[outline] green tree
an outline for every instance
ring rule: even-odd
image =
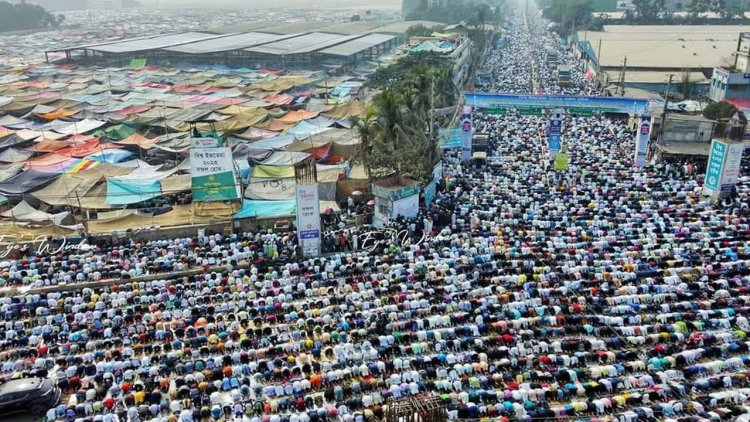
[[[693,95],[696,86],[696,82],[691,79],[689,71],[686,68],[681,75],[681,81],[679,87],[679,89],[684,99],[691,99]]]
[[[8,31],[31,30],[54,28],[60,25],[62,19],[53,15],[40,6],[33,4],[29,4],[24,1],[16,4],[12,4],[6,1],[0,1],[0,32]]]
[[[654,1],[648,0],[633,0],[632,3],[635,8],[635,18],[640,20],[649,21],[655,20],[657,17],[659,9],[658,10],[656,6]]]
[[[566,35],[570,34],[575,29],[587,28],[592,21],[592,17],[593,9],[592,0],[553,0],[551,5],[544,12],[545,17],[560,24],[559,30]]]
[[[706,0],[690,0],[688,5],[688,9],[692,17],[697,17],[701,14],[709,10],[709,2]]]
[[[358,135],[361,141],[360,148],[356,151],[351,160],[353,164],[363,164],[371,181],[374,173],[373,171],[372,162],[370,158],[372,154],[374,145],[379,134],[379,128],[377,116],[377,110],[371,106],[366,109],[364,117],[353,117],[351,120],[352,127]]]
[[[726,101],[722,101],[713,103],[705,107],[703,111],[703,116],[709,119],[716,120],[718,121],[731,118],[738,110],[736,106]]]
[[[428,27],[423,24],[418,24],[410,27],[406,30],[405,34],[407,38],[414,37],[428,37],[432,34],[436,32],[441,32],[443,29],[443,27],[439,25]]]

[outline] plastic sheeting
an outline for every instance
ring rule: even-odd
[[[107,176],[127,174],[131,169],[106,164],[102,164],[95,167],[79,173],[67,173],[62,175],[52,183],[43,188],[33,192],[32,195],[44,202],[53,205],[66,205],[79,206],[81,199],[85,197],[95,186]]]
[[[191,175],[187,174],[180,175],[173,175],[161,180],[160,182],[161,190],[163,194],[170,194],[188,191],[192,190],[191,189]]]
[[[259,141],[253,142],[249,145],[253,148],[257,149],[278,150],[284,149],[288,145],[292,144],[297,139],[291,135],[283,135],[272,138]]]
[[[78,134],[92,131],[106,124],[106,122],[97,120],[89,119],[85,119],[77,122],[55,125],[53,130],[59,133],[70,135]]]
[[[69,215],[69,212],[54,214],[47,213],[36,209],[29,204],[24,200],[23,200],[11,209],[0,214],[3,218],[11,218],[17,221],[30,221],[34,222],[51,221],[57,224],[61,224],[63,219]]]
[[[146,201],[153,198],[161,195],[161,188],[158,181],[124,181],[111,178],[107,180],[107,190],[106,203],[109,205],[128,205]]]
[[[41,153],[46,152],[52,152],[72,145],[72,142],[64,141],[49,139],[42,139],[31,146],[24,148],[25,150],[35,152]]]
[[[356,116],[357,117],[364,117],[366,109],[362,102],[358,100],[354,100],[350,102],[345,104],[335,106],[334,108],[327,112],[321,113],[321,115],[329,119],[336,120],[340,120]]]
[[[25,162],[34,155],[34,152],[17,149],[13,148],[9,148],[4,151],[0,152],[0,162],[11,163],[20,163]]]
[[[295,200],[263,201],[245,199],[243,203],[242,209],[233,215],[233,219],[252,218],[269,218],[296,215],[296,204]]]
[[[157,141],[157,139],[150,139],[138,133],[134,133],[128,137],[117,142],[117,144],[122,145],[138,146],[143,149],[151,149]]]
[[[17,174],[24,167],[24,163],[13,163],[9,164],[0,164],[0,182],[4,181],[9,178]]]
[[[261,162],[259,164],[266,166],[291,166],[299,162],[304,160],[311,155],[305,152],[283,151],[275,151],[271,155]]]
[[[304,121],[299,123],[293,127],[289,128],[286,132],[288,134],[294,135],[296,138],[301,139],[307,138],[330,130],[330,128],[325,126],[318,126]]]
[[[252,127],[242,133],[235,135],[236,137],[245,139],[253,141],[271,138],[278,136],[278,133],[272,131],[260,129],[258,128]]]
[[[277,166],[257,165],[252,168],[251,177],[256,178],[272,178],[270,179],[283,178],[294,177],[294,167],[290,165],[291,166]]]
[[[9,178],[0,184],[0,193],[7,196],[12,195],[19,195],[34,191],[43,187],[55,180],[60,175],[53,173],[49,173],[32,170],[28,170]]]
[[[90,155],[86,158],[96,161],[101,162],[113,163],[112,164],[124,161],[133,156],[134,154],[133,152],[122,149],[109,149]]]

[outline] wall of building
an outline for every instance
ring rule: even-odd
[[[709,87],[709,98],[713,101],[722,101],[728,99],[745,99],[750,98],[750,72],[733,72],[726,69],[719,68],[715,68],[713,72]]]

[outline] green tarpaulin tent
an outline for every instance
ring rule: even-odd
[[[134,68],[142,68],[146,66],[147,60],[148,59],[135,59],[135,58],[130,61],[129,67]]]

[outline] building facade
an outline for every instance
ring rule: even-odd
[[[709,91],[709,98],[715,102],[727,100],[740,99],[750,99],[750,32],[745,32],[740,34],[735,53],[735,60],[733,68],[727,68],[717,67],[713,69]]]

